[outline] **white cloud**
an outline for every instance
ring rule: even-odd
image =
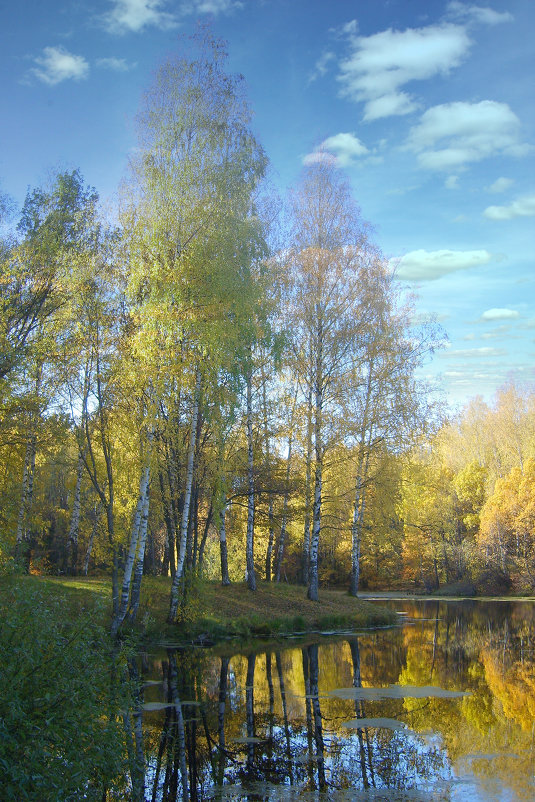
[[[30,70],[30,74],[49,86],[53,86],[65,80],[79,80],[87,78],[89,71],[89,64],[83,56],[76,55],[71,53],[61,46],[57,47],[44,47],[42,56],[38,56],[34,60],[38,66]]]
[[[508,308],[491,308],[482,313],[480,320],[483,321],[488,321],[517,319],[519,316],[519,312]]]
[[[302,164],[306,166],[311,165],[317,163],[325,163],[337,166],[338,164],[336,157],[332,154],[327,152],[328,151],[318,149],[310,153],[305,155],[302,159]]]
[[[471,349],[452,349],[441,354],[442,357],[451,358],[484,358],[502,356],[508,352],[504,349],[495,348],[488,346],[482,346]]]
[[[477,103],[455,102],[435,106],[429,109],[422,115],[418,124],[411,129],[407,142],[407,147],[416,153],[421,166],[428,169],[443,170],[461,169],[471,162],[476,162],[498,154],[514,156],[524,156],[530,149],[529,145],[522,144],[519,138],[520,121],[507,104],[489,100],[485,100]]]
[[[240,0],[191,0],[191,2],[183,5],[181,10],[185,13],[196,14],[227,14],[237,8],[242,8],[243,4]]]
[[[118,72],[126,72],[136,67],[136,63],[128,63],[125,59],[113,57],[109,57],[107,58],[103,58],[97,59],[96,63],[97,67],[108,69]]]
[[[140,32],[149,27],[156,27],[164,30],[178,27],[178,21],[175,15],[164,10],[168,4],[168,0],[112,0],[112,9],[101,17],[105,27],[111,33],[122,34],[128,32]]]
[[[450,175],[445,181],[445,188],[448,189],[452,190],[458,188],[458,184],[459,178],[457,175]]]
[[[515,335],[511,333],[511,327],[508,325],[502,325],[482,334],[481,335],[481,339],[487,340],[490,339],[502,339],[506,338],[511,339],[517,339],[519,335]]]
[[[326,50],[316,62],[314,69],[309,79],[309,82],[313,82],[315,80],[319,77],[323,77],[326,73],[330,62],[336,59],[335,53]]]
[[[488,192],[496,193],[500,193],[505,191],[511,187],[514,183],[514,180],[504,177],[499,177],[494,183],[487,187]]]
[[[493,25],[513,21],[514,17],[510,12],[498,12],[490,8],[471,5],[455,1],[448,3],[447,12],[448,16],[453,19],[471,21],[484,24]]]
[[[108,12],[101,16],[101,20],[104,26],[110,33],[119,34],[130,32],[141,32],[145,29],[151,27],[167,30],[180,26],[180,19],[188,15],[197,14],[207,14],[214,15],[229,13],[244,6],[242,0],[191,0],[181,3],[177,14],[165,9],[177,5],[169,0],[110,0],[112,7]]]
[[[317,154],[324,154],[335,157],[337,167],[346,167],[352,165],[356,159],[368,155],[370,150],[352,133],[339,133],[324,140],[314,153],[307,155],[303,161],[306,164],[321,160],[325,157],[316,158]]]
[[[397,266],[396,273],[397,278],[409,281],[434,280],[451,273],[488,264],[493,258],[492,254],[485,250],[462,251],[440,250],[431,252],[421,249],[408,253],[398,260],[390,260],[393,267]]]
[[[190,11],[193,13],[204,13],[211,14],[228,13],[243,6],[243,3],[238,0],[192,0]]]
[[[349,57],[341,61],[339,78],[343,95],[365,103],[364,119],[369,120],[395,115],[404,115],[418,108],[413,96],[399,90],[410,81],[428,79],[440,74],[445,75],[453,68],[459,65],[467,53],[471,43],[463,26],[446,23],[421,28],[398,31],[389,29],[367,37],[359,36],[352,30],[348,32],[352,51]]]
[[[489,219],[497,221],[509,220],[513,218],[535,216],[535,194],[519,198],[506,206],[490,206],[485,209],[483,215]]]

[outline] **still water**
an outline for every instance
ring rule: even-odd
[[[132,752],[138,755],[137,798],[165,802],[177,800],[461,800],[465,802],[535,800],[535,604],[528,602],[448,602],[406,601],[388,602],[399,614],[399,628],[291,639],[267,650],[259,645],[255,650],[225,647],[187,651],[163,647],[140,656],[134,669],[140,676],[141,690],[131,722]]]

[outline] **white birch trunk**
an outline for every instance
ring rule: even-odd
[[[23,474],[20,503],[17,523],[16,540],[17,551],[19,554],[23,544],[27,539],[27,516],[28,510],[31,504],[30,495],[30,477],[33,471],[32,465],[35,465],[35,437],[32,432],[28,439],[26,447]]]
[[[140,478],[139,495],[133,521],[128,554],[125,564],[120,601],[117,612],[113,617],[111,629],[112,636],[116,635],[126,616],[132,587],[132,575],[137,553],[141,546],[142,527],[143,521],[145,526],[144,537],[146,541],[146,528],[148,513],[148,506],[150,479],[150,466],[154,433],[151,429],[148,434],[147,452],[144,467]]]
[[[247,377],[247,397],[246,401],[247,409],[247,433],[248,455],[247,475],[248,477],[248,509],[246,543],[246,579],[248,588],[254,592],[256,589],[256,578],[254,566],[254,519],[255,507],[254,484],[254,465],[253,442],[252,409],[252,377],[250,372]]]
[[[283,501],[283,507],[281,523],[281,529],[277,553],[275,577],[275,582],[280,582],[281,571],[286,539],[287,514],[289,495],[291,467],[292,446],[293,442],[293,429],[297,392],[295,393],[290,422],[290,427],[288,439],[288,450],[285,483],[285,489]]]
[[[274,527],[273,523],[274,519],[273,510],[273,495],[270,489],[268,492],[268,543],[266,552],[265,569],[265,580],[270,583],[271,579],[272,562],[274,542]],[[265,452],[265,464],[266,476],[270,478],[270,441],[266,392],[266,381],[263,375],[263,404],[264,426]]]
[[[361,537],[365,502],[365,483],[367,478],[373,426],[369,421],[369,415],[371,399],[374,359],[372,358],[369,365],[366,388],[366,393],[360,433],[359,455],[356,475],[354,508],[351,533],[352,537],[352,546],[351,551],[352,559],[350,583],[350,595],[357,597],[360,574]]]
[[[311,479],[312,449],[312,386],[311,384],[308,391],[307,404],[307,440],[306,463],[305,494],[305,507],[304,524],[303,547],[303,553],[302,557],[303,563],[303,584],[307,586],[309,577],[310,545]]]
[[[323,463],[322,428],[323,398],[323,331],[320,319],[318,327],[317,349],[315,379],[314,437],[315,453],[315,463],[314,496],[310,550],[308,591],[307,595],[309,599],[315,601],[319,600],[318,560],[319,542],[321,526],[322,483]]]
[[[130,599],[130,604],[128,614],[130,621],[134,621],[136,617],[139,606],[141,585],[144,567],[144,559],[147,539],[150,498],[150,481],[146,486],[139,533],[137,554],[135,562],[134,575]]]
[[[185,559],[190,506],[193,482],[195,446],[197,423],[200,403],[201,381],[201,371],[197,369],[191,425],[188,450],[185,495],[180,528],[179,543],[179,555],[175,575],[172,582],[170,598],[170,608],[168,618],[169,623],[175,623],[179,601],[179,582],[182,577]]]

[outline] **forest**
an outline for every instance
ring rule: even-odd
[[[114,633],[137,614],[143,575],[169,577],[169,622],[175,622],[180,604],[207,579],[228,584],[245,581],[253,593],[259,580],[301,584],[309,600],[319,601],[322,587],[344,587],[355,597],[359,590],[404,588],[466,595],[535,592],[535,394],[510,382],[489,405],[478,397],[456,414],[447,413],[420,371],[445,338],[438,326],[416,324],[412,301],[379,248],[341,171],[321,151],[282,202],[271,188],[268,158],[255,136],[243,79],[226,72],[224,47],[202,36],[195,57],[174,56],[161,66],[137,116],[138,145],[114,209],[105,208],[78,170],[57,171],[44,185],[30,188],[15,226],[8,198],[2,200],[3,233],[0,245],[0,561],[3,570],[43,575],[111,577]]]

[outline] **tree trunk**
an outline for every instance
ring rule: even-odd
[[[352,558],[350,584],[350,595],[356,597],[358,593],[360,570],[361,539],[365,504],[365,485],[367,477],[372,438],[373,425],[370,421],[369,411],[371,400],[374,359],[372,358],[369,363],[366,387],[366,392],[360,435],[359,452],[355,485],[355,496],[352,526],[352,547],[351,554]]]
[[[204,558],[204,554],[208,535],[213,516],[214,496],[212,496],[203,531],[199,547],[198,556],[198,565],[199,573],[202,569]]]
[[[145,495],[140,526],[140,530],[138,544],[138,548],[135,565],[128,615],[131,622],[135,621],[139,606],[141,585],[144,569],[144,561],[148,529],[148,523],[150,499],[150,481],[146,487]]]
[[[226,495],[224,495],[222,507],[220,513],[220,525],[219,534],[220,550],[221,572],[221,579],[223,587],[231,584],[230,582],[228,570],[228,557],[226,537],[226,516],[227,502]]]
[[[186,551],[190,504],[192,492],[194,469],[194,462],[197,422],[200,404],[201,384],[201,371],[197,368],[189,443],[184,501],[181,520],[179,544],[179,554],[176,571],[172,584],[170,598],[170,608],[168,618],[169,623],[175,623],[179,602],[179,582],[182,577]]]
[[[266,582],[271,582],[271,570],[273,554],[274,538],[273,493],[268,488],[268,543],[266,552],[265,569],[265,578]],[[263,374],[262,390],[263,394],[264,439],[265,437],[265,471],[269,482],[271,478],[270,463],[270,441],[266,392],[266,380]]]
[[[84,576],[87,576],[90,558],[91,556],[94,540],[98,529],[98,524],[102,510],[102,503],[100,502],[94,506],[94,517],[93,524],[85,556],[84,558],[83,571]]]
[[[84,465],[83,456],[79,454],[78,459],[76,481],[70,527],[68,537],[69,567],[69,573],[74,576],[77,572],[78,552],[78,542],[81,502],[81,488]]]
[[[290,421],[290,425],[288,439],[288,449],[283,506],[280,535],[277,553],[275,571],[275,581],[280,582],[281,569],[284,552],[286,536],[287,514],[289,496],[290,482],[293,435],[293,428],[297,391],[294,398]]]
[[[163,512],[166,529],[166,542],[165,547],[163,571],[165,575],[170,571],[172,578],[176,572],[175,552],[175,530],[173,525],[172,512],[170,508],[170,501],[166,498],[164,476],[160,469],[158,473]]]
[[[22,564],[27,572],[29,572],[30,564],[29,519],[33,498],[33,489],[35,468],[36,450],[36,436],[35,431],[31,430],[29,435],[26,448],[21,493],[21,497],[18,516],[16,538],[16,560]]]
[[[20,502],[17,525],[15,555],[16,561],[22,563],[25,570],[29,573],[31,556],[30,535],[28,527],[30,523],[29,519],[33,501],[33,494],[37,440],[37,410],[33,410],[30,417],[28,438],[26,446]],[[35,379],[35,403],[38,403],[42,377],[42,366],[38,363]]]
[[[309,576],[308,591],[307,595],[309,599],[315,601],[319,600],[318,586],[319,582],[318,575],[318,556],[321,521],[323,462],[322,429],[323,397],[323,378],[322,327],[320,318],[319,324],[315,379],[314,433],[315,461],[314,495],[311,542],[310,547]]]
[[[307,439],[306,462],[305,495],[304,529],[302,563],[302,570],[303,584],[307,587],[309,579],[310,543],[311,482],[312,446],[312,384],[310,384],[308,392],[307,403]]]
[[[137,554],[141,549],[142,528],[144,540],[146,540],[148,511],[148,504],[150,477],[150,464],[152,437],[151,432],[145,465],[141,474],[138,500],[133,520],[129,548],[124,569],[120,603],[117,613],[113,617],[111,629],[112,636],[116,635],[126,616],[130,596],[132,588],[132,575]],[[145,542],[143,543],[143,554]]]
[[[250,369],[247,378],[246,400],[248,460],[247,465],[248,493],[248,509],[247,524],[246,547],[246,579],[249,590],[256,591],[256,578],[254,564],[254,524],[255,502],[254,471],[253,436],[252,413],[252,375]]]

